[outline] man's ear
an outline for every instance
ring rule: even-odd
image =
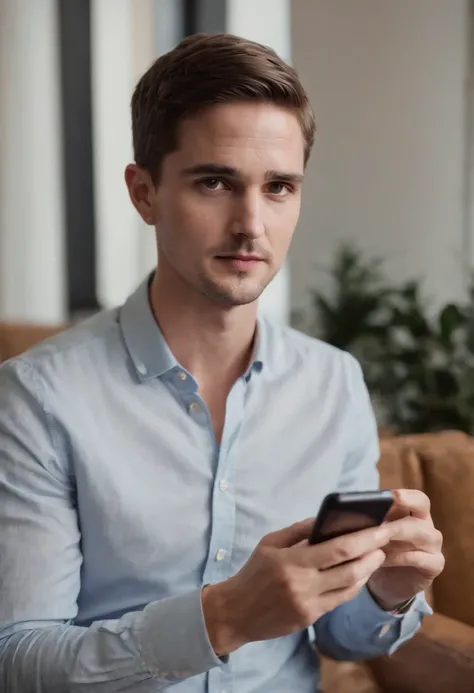
[[[155,187],[149,173],[144,169],[136,164],[128,164],[124,174],[125,180],[131,201],[146,224],[154,226],[156,222],[156,218],[157,214],[155,198]]]

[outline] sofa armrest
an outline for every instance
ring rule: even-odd
[[[379,687],[375,682],[366,662],[355,662],[335,661],[323,655],[319,655],[320,673],[320,684],[318,690],[322,693],[382,693]]]
[[[459,693],[474,693],[474,627],[440,614],[436,613],[425,618],[421,628],[413,638],[392,655],[378,658],[368,662],[372,675],[381,689],[386,693],[445,693],[450,690]]]

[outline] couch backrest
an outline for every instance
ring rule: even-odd
[[[474,626],[474,439],[460,432],[445,432],[445,433],[400,437],[381,441],[381,458],[379,464],[382,487],[403,487],[423,489],[431,501],[431,510],[435,525],[443,533],[444,539],[443,551],[446,559],[445,569],[433,585],[432,603],[438,611]]]
[[[0,362],[16,356],[20,354],[44,340],[65,329],[65,325],[48,325],[7,322],[0,322]]]
[[[380,483],[382,488],[406,488],[423,490],[424,482],[422,470],[419,457],[415,446],[409,444],[410,438],[402,436],[390,438],[381,439],[380,443],[381,455],[378,466],[380,477]]]

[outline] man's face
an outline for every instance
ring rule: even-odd
[[[179,148],[165,157],[153,204],[160,262],[164,264],[192,290],[226,307],[245,304],[255,301],[280,268],[286,254],[299,216],[304,165],[304,142],[297,117],[289,111],[269,104],[233,103],[214,106],[183,122],[180,129]]]

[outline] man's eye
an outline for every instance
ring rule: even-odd
[[[199,182],[202,186],[209,190],[219,190],[220,188],[223,184],[221,180],[216,178],[208,178],[200,181]]]
[[[284,183],[274,181],[268,185],[268,190],[271,194],[279,196],[289,193],[291,191],[288,185]]]

